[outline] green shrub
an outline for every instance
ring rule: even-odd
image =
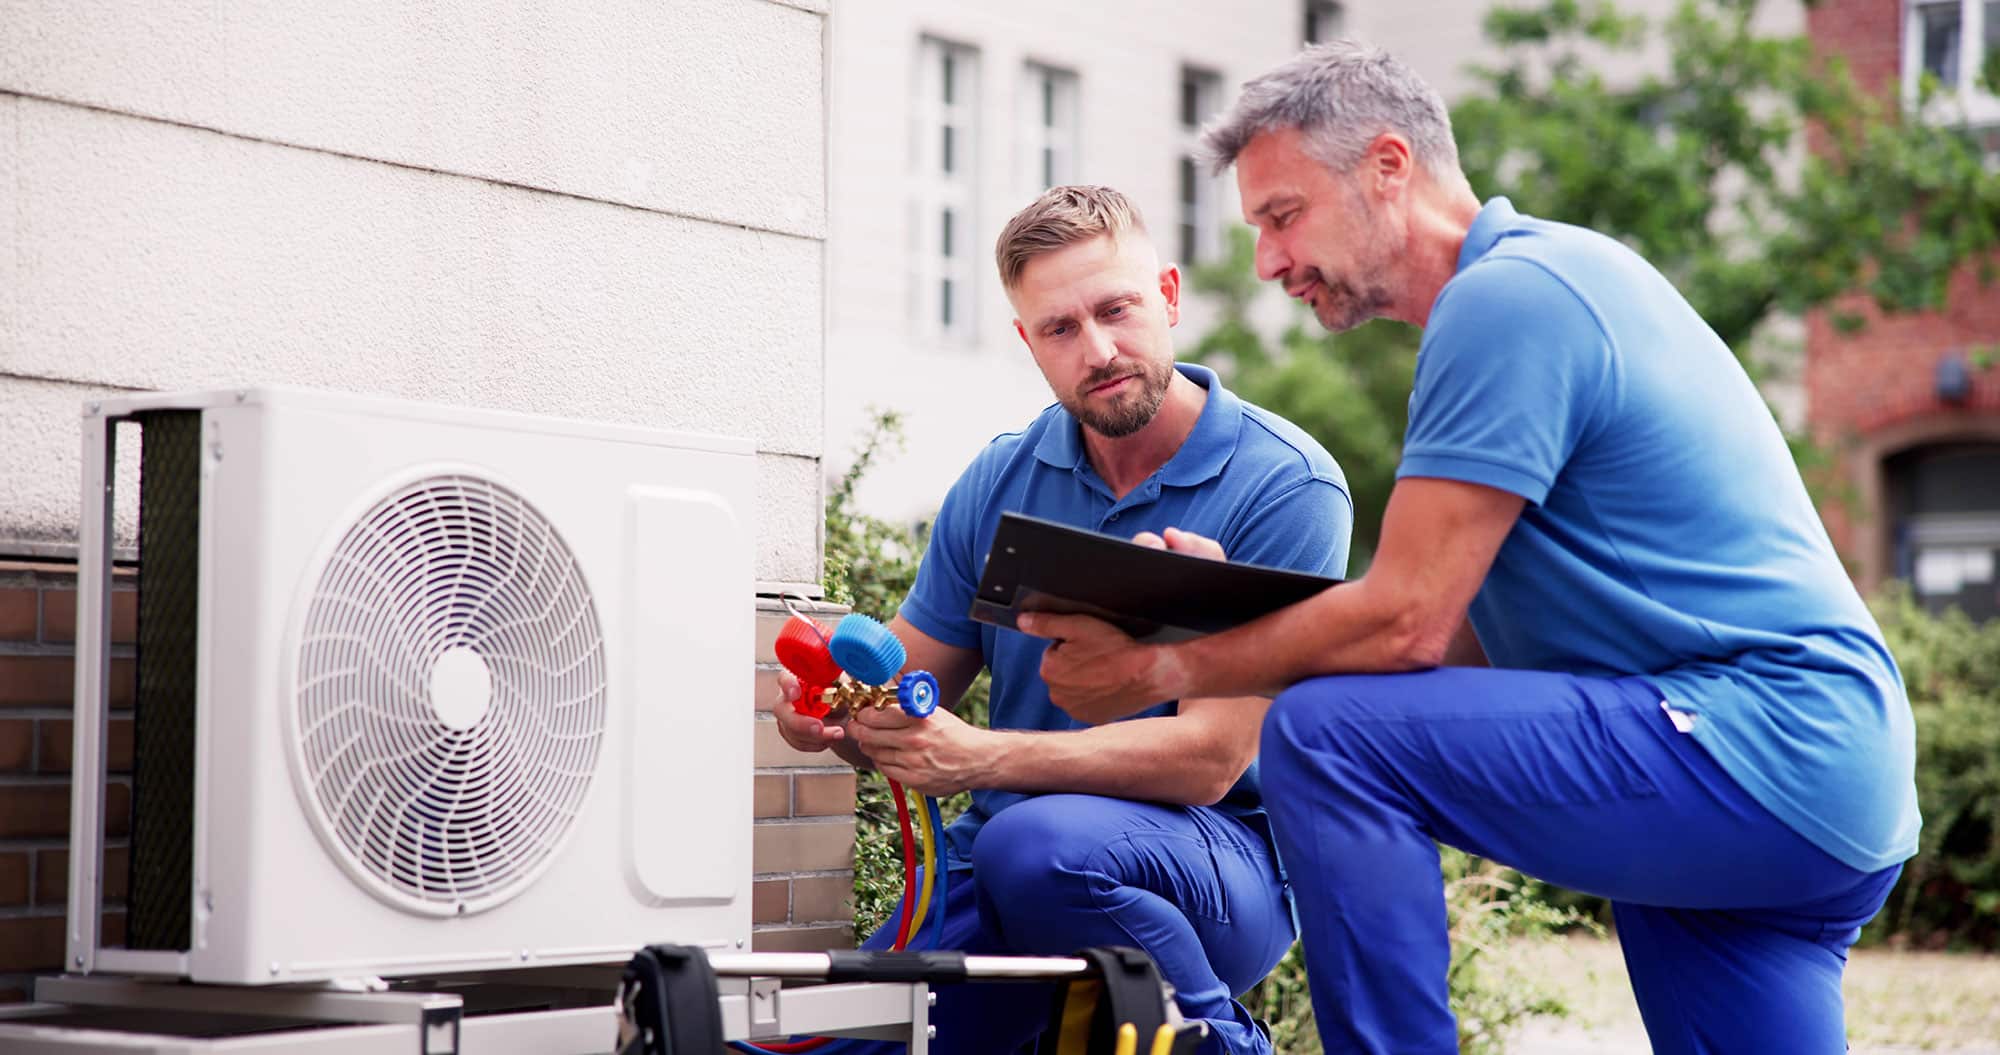
[[[1903,876],[1863,938],[1933,947],[2000,948],[2000,620],[1977,626],[1955,609],[1941,617],[1926,612],[1901,587],[1885,592],[1872,607],[1902,671],[1916,724],[1916,778],[1924,825],[1917,856],[1905,864]]]

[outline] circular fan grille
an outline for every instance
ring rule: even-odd
[[[432,476],[397,489],[349,528],[328,557],[310,599],[299,643],[295,725],[302,781],[317,806],[322,837],[348,855],[345,864],[397,904],[438,915],[475,911],[505,901],[535,877],[571,827],[595,771],[606,720],[604,645],[593,602],[573,556],[548,522],[519,496],[490,481],[464,474]]]

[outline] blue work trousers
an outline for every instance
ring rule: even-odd
[[[1263,788],[1298,904],[1317,1024],[1327,1053],[1448,1054],[1459,1050],[1447,998],[1448,932],[1436,841],[1449,844],[1565,887],[1610,898],[1630,978],[1653,1049],[1660,1053],[1776,1053],[1831,1055],[1845,1050],[1841,980],[1848,947],[1882,904],[1900,868],[1864,874],[1827,855],[1756,804],[1664,710],[1660,695],[1641,679],[1593,679],[1538,672],[1449,668],[1413,674],[1327,677],[1300,683],[1276,699],[1261,737]]]
[[[1211,1038],[1203,1052],[1268,1055],[1272,1048],[1237,997],[1260,981],[1287,951],[1294,938],[1290,910],[1265,838],[1242,821],[1212,808],[1174,806],[1085,795],[1057,794],[1027,799],[1001,811],[983,825],[973,845],[971,868],[952,871],[941,946],[979,954],[1065,955],[1090,946],[1128,946],[1147,951],[1175,990],[1183,1015],[1208,1021]],[[931,1050],[947,1055],[1014,1052],[1046,1029],[1056,990],[1048,984],[979,983],[939,986],[931,1020],[937,1031]],[[903,1044],[843,1044],[843,1055],[901,1052]],[[893,944],[893,922],[873,934],[862,947],[879,950]]]

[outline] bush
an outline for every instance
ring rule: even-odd
[[[1929,947],[2000,948],[2000,785],[2000,620],[1977,626],[1955,609],[1941,617],[1926,612],[1901,587],[1885,592],[1872,607],[1905,678],[1916,726],[1916,778],[1924,825],[1917,856],[1905,864],[1903,876],[1863,938]]]

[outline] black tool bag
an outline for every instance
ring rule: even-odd
[[[1095,976],[1077,978],[1059,986],[1047,1029],[1035,1047],[1036,1055],[1114,1055],[1119,1026],[1133,1024],[1137,1034],[1137,1055],[1149,1055],[1160,1027],[1174,1024],[1173,1055],[1190,1055],[1205,1037],[1206,1029],[1200,1022],[1177,1023],[1168,989],[1151,958],[1133,948],[1106,947],[1083,949],[1074,955],[1089,961],[1096,970]]]
[[[696,946],[656,945],[638,951],[625,968],[617,996],[618,1028],[615,1055],[714,1055],[725,1050],[716,980],[704,952]]]

